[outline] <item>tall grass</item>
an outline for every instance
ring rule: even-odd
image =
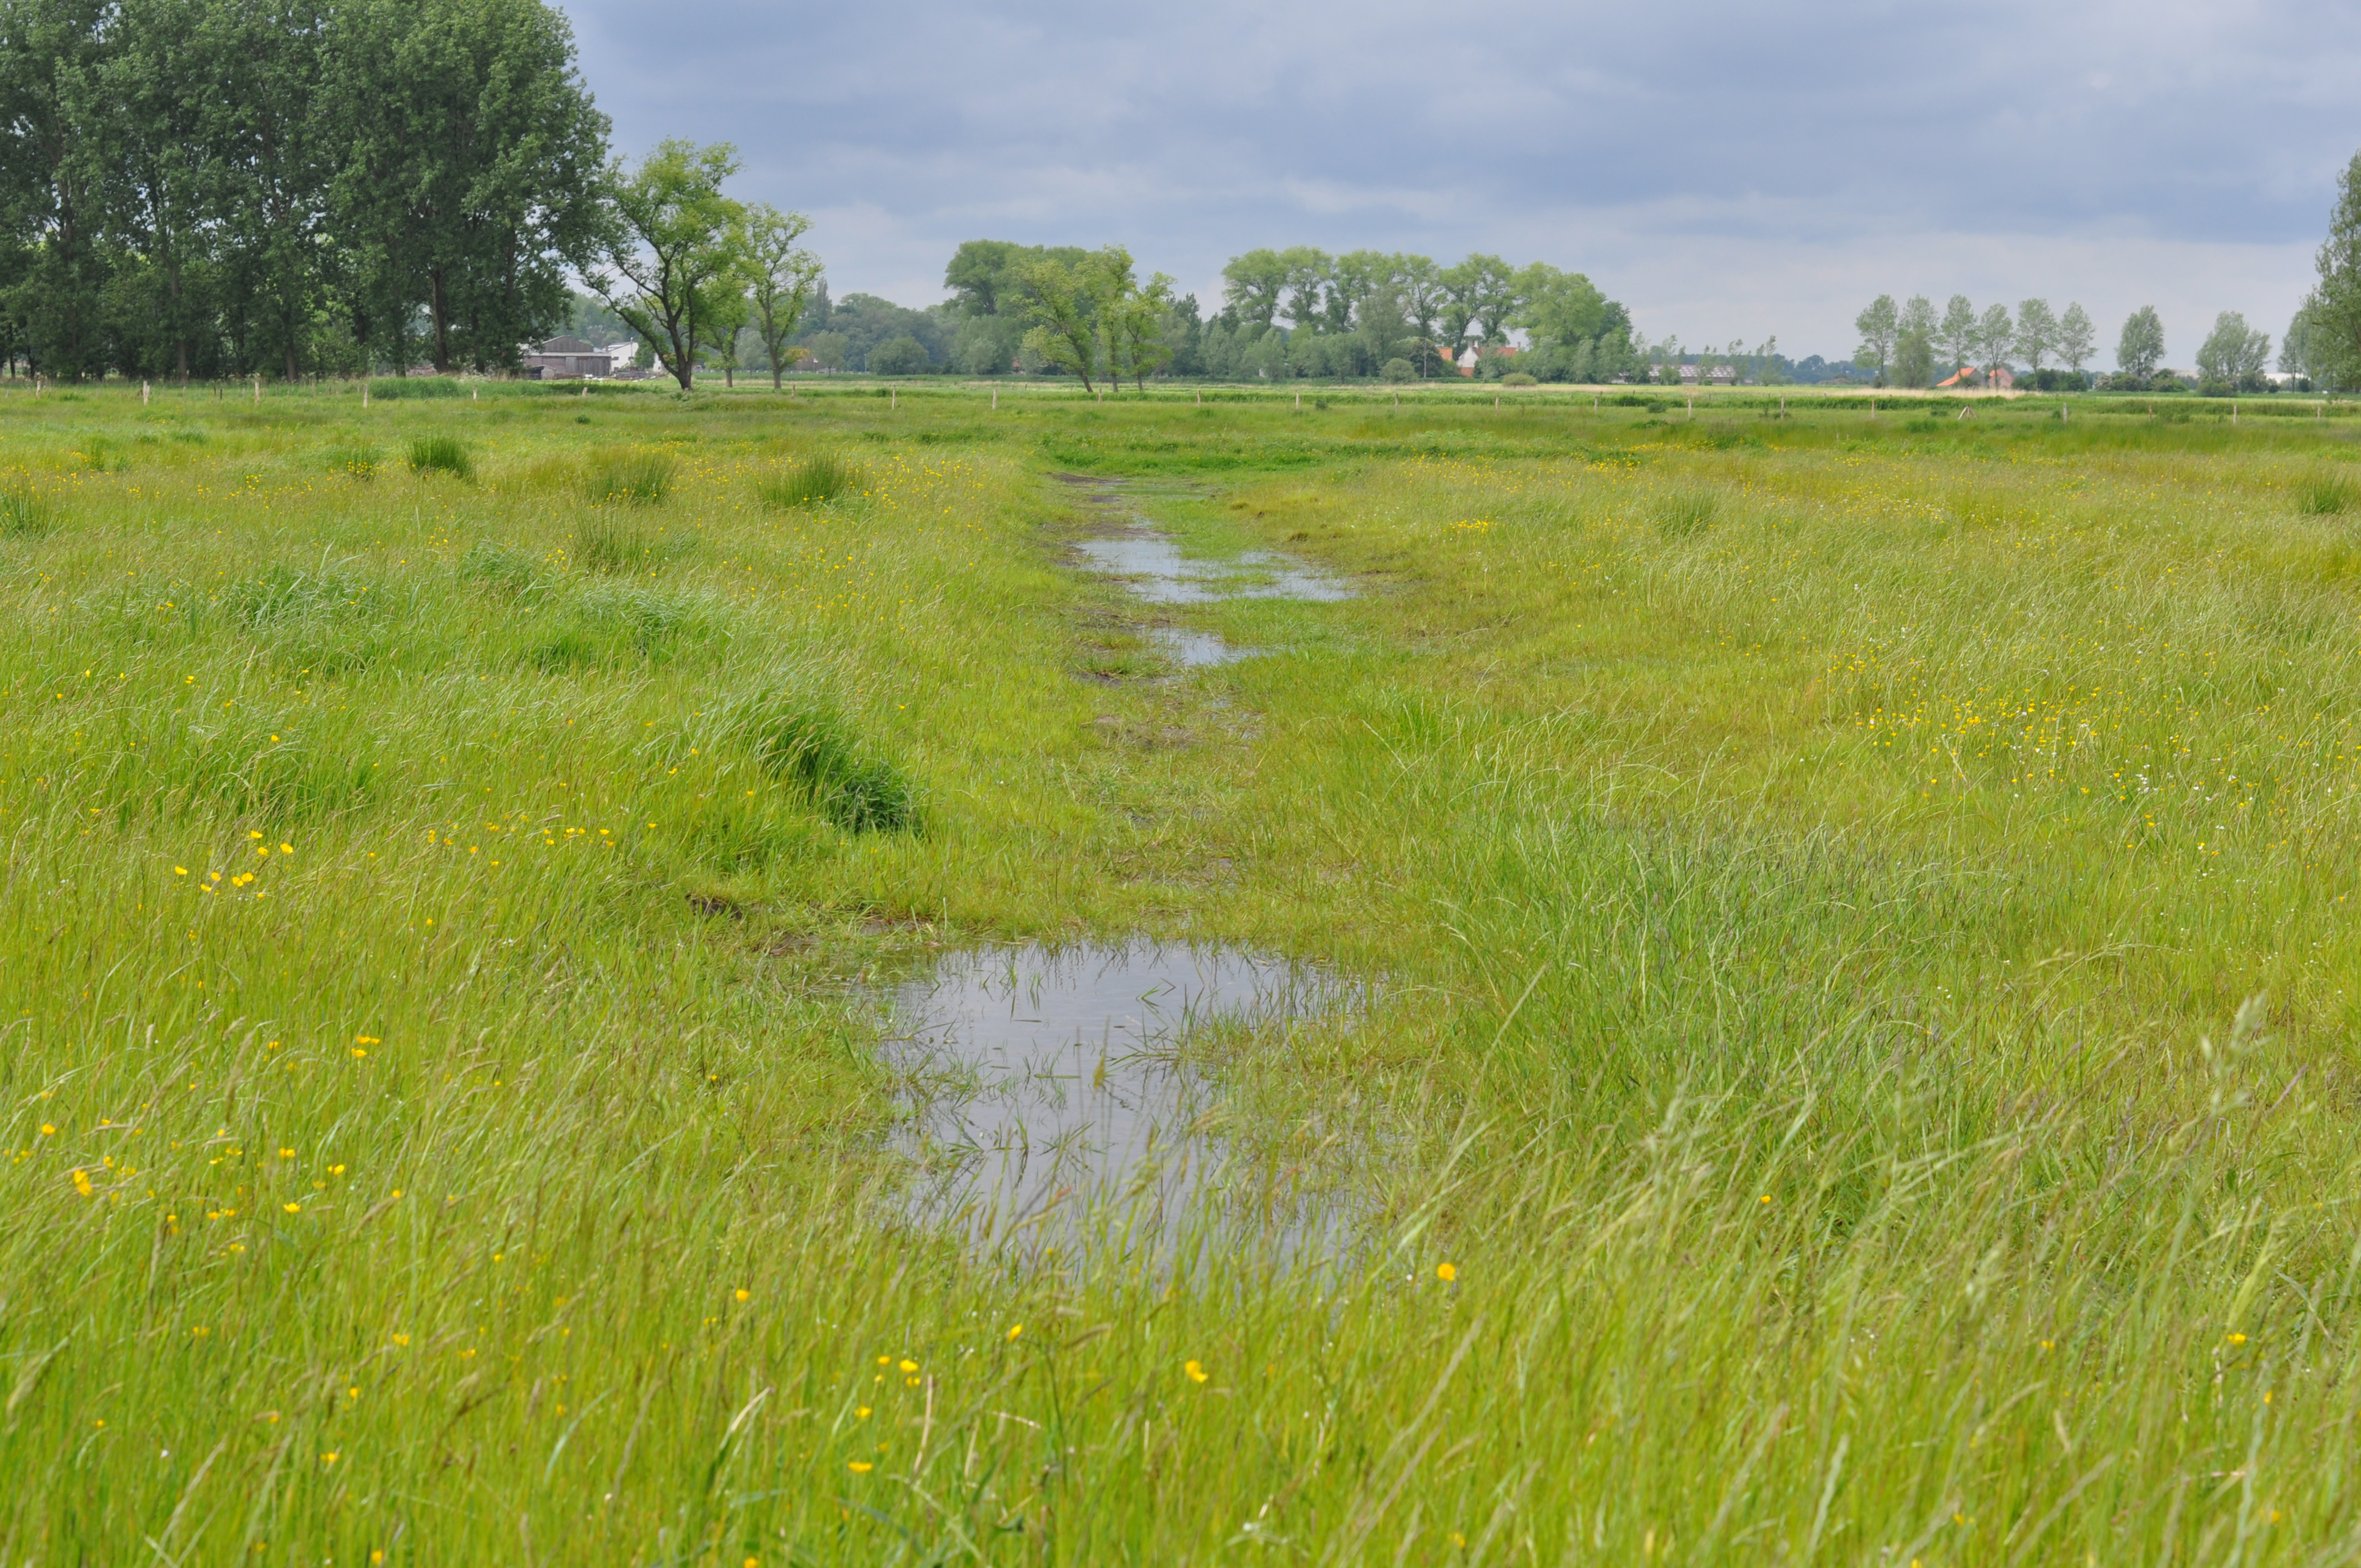
[[[842,712],[829,701],[790,690],[769,693],[741,705],[731,716],[732,727],[766,772],[808,788],[825,818],[851,832],[892,831],[914,828],[917,818],[917,791],[910,778],[890,761],[873,754],[859,739]]]
[[[628,581],[585,560],[568,407],[519,398],[476,439],[492,483],[434,503],[432,488],[247,483],[367,430],[396,452],[425,409],[337,433],[295,399],[132,473],[61,475],[47,405],[0,398],[0,470],[52,466],[73,528],[0,579],[0,1554],[12,1562],[1002,1562],[2318,1563],[2361,1552],[2344,1433],[2361,1419],[2361,1231],[2352,1216],[2361,756],[2345,541],[2289,517],[2288,475],[2331,459],[2333,437],[2090,411],[2064,428],[1999,406],[1929,434],[1806,408],[1770,445],[1679,444],[1646,412],[1321,411],[1238,392],[1217,410],[1049,403],[1008,432],[953,393],[905,401],[851,508],[749,510],[773,405],[616,400],[639,444],[697,437],[664,520],[701,542]],[[891,993],[944,946],[1140,932],[1279,950],[1367,982],[1351,1014],[1221,1027],[1198,1043],[1223,1201],[1161,1213],[1149,1183],[1060,1254],[986,1255],[914,1220],[890,1133],[906,1091],[876,1052]],[[1047,452],[1187,478],[1129,499],[1196,553],[1299,553],[1367,588],[1349,602],[1124,605],[1043,564],[1073,499],[1038,468]],[[1180,680],[1089,681],[1092,641],[1175,619],[1285,653]],[[136,394],[91,388],[76,412],[111,433],[142,429]],[[878,410],[811,397],[819,437],[862,442]],[[1667,539],[1663,498],[1719,495],[1705,529]],[[554,456],[559,489],[509,483]]]
[[[2350,479],[2339,474],[2318,472],[2305,477],[2296,486],[2296,510],[2301,514],[2312,516],[2339,516],[2354,508],[2356,488]]]
[[[465,444],[456,437],[445,435],[420,435],[409,443],[408,460],[411,467],[421,474],[436,470],[462,479],[473,478],[474,463]]]
[[[670,454],[660,451],[642,450],[597,457],[586,469],[583,486],[585,496],[595,503],[620,503],[651,506],[664,500],[673,482],[675,463]]]
[[[0,538],[28,539],[44,537],[57,530],[61,511],[53,498],[25,478],[0,481]]]
[[[860,467],[832,453],[823,452],[797,461],[760,482],[759,492],[765,504],[784,510],[818,505],[859,488],[863,482]]]

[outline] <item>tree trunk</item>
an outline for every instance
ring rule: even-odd
[[[439,374],[448,374],[450,367],[449,325],[445,290],[445,274],[440,266],[430,269],[430,303],[434,347],[434,365]]]

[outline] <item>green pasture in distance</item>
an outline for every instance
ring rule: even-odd
[[[0,386],[0,1062],[10,1223],[0,1235],[0,1559],[11,1563],[2309,1563],[2354,1554],[2361,931],[2361,418],[2323,399],[1869,395],[1534,388],[1126,388],[840,379],[733,390],[469,384],[458,394]],[[911,1216],[887,994],[950,949],[1133,939],[1230,944],[1348,982],[1350,1009],[1227,1024],[1192,1041],[1229,1205],[1048,1256],[994,1255]],[[1084,543],[1157,533],[1208,571],[1313,571],[1351,597],[1150,600],[1085,567]],[[1182,636],[1254,655],[1183,667]]]

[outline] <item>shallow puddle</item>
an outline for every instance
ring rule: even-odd
[[[913,1078],[913,1113],[895,1139],[920,1172],[909,1200],[915,1218],[963,1232],[973,1243],[1036,1255],[1105,1245],[1168,1259],[1192,1236],[1252,1222],[1283,1251],[1300,1252],[1312,1233],[1307,1195],[1266,1172],[1240,1171],[1221,1136],[1217,1085],[1186,1058],[1191,1036],[1214,1024],[1265,1025],[1338,1010],[1353,1002],[1351,989],[1286,962],[1224,948],[1137,944],[1046,949],[1037,946],[954,953],[894,994],[889,1061]]]
[[[1261,650],[1235,647],[1216,634],[1172,628],[1150,628],[1149,638],[1173,663],[1185,668],[1213,666],[1258,656]]]
[[[1171,605],[1207,603],[1237,598],[1274,598],[1334,603],[1353,597],[1350,586],[1304,564],[1272,553],[1249,551],[1226,561],[1185,557],[1172,539],[1148,530],[1126,534],[1082,541],[1078,548],[1096,570],[1123,580],[1131,592],[1147,602]]]

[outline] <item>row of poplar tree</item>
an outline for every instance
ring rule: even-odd
[[[611,223],[602,193],[609,126],[579,76],[569,25],[543,0],[0,0],[0,354],[58,379],[115,373],[168,379],[262,373],[291,378],[427,361],[442,370],[513,365],[520,345],[565,323],[572,308],[567,271],[591,257]]]

